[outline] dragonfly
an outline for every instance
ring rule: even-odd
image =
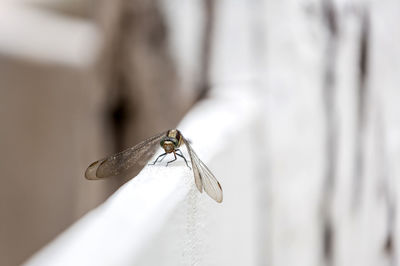
[[[220,204],[223,199],[223,193],[221,185],[213,174],[209,169],[199,158],[193,149],[190,141],[184,137],[178,129],[171,129],[166,131],[162,132],[143,141],[134,146],[109,157],[98,160],[89,165],[85,173],[86,180],[95,180],[107,178],[115,176],[127,175],[132,168],[139,166],[144,167],[150,158],[154,156],[158,147],[157,143],[164,149],[165,153],[159,155],[151,165],[161,162],[168,154],[174,154],[174,159],[168,162],[167,165],[177,160],[178,157],[183,158],[187,166],[190,168],[187,161],[182,152],[179,148],[184,144],[189,154],[196,186],[200,193],[204,191],[213,199]]]

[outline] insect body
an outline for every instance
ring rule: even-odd
[[[174,149],[179,147],[181,146],[183,141],[183,137],[179,131],[175,129],[174,129],[167,131],[166,137],[163,138],[160,142],[160,144],[166,152],[166,153],[170,153],[174,151]]]
[[[184,159],[186,164],[189,168],[186,158],[183,155],[179,148],[182,144],[184,141],[184,139],[180,132],[181,131],[175,130],[177,129],[168,130],[166,135],[160,142],[161,147],[165,150],[165,153],[164,153],[157,157],[157,158],[154,163],[151,164],[153,165],[157,162],[160,157],[164,157],[160,160],[161,162],[168,153],[173,153],[175,158],[174,160],[168,162],[167,165],[177,159],[177,155]],[[176,152],[180,152],[180,154],[178,153]]]
[[[156,163],[161,156],[161,162],[167,154],[173,154],[175,158],[167,163],[167,165],[173,161],[177,160],[177,156],[182,157],[189,168],[188,162],[179,148],[184,143],[188,151],[191,161],[196,186],[201,193],[204,189],[209,196],[219,203],[223,201],[223,194],[221,186],[215,177],[204,163],[202,162],[194,151],[187,139],[186,140],[178,129],[171,129],[154,136],[141,142],[135,146],[127,149],[110,157],[99,160],[90,164],[85,173],[85,177],[90,180],[101,179],[109,177],[129,174],[129,171],[135,166],[144,166],[150,158],[155,154],[159,142],[164,151],[166,152],[157,157],[157,158],[152,164]]]

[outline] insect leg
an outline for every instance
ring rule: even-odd
[[[174,154],[175,159],[171,160],[172,161],[167,162],[166,166],[168,166],[168,164],[177,160],[176,153],[175,151],[173,152]]]
[[[183,154],[181,150],[180,149],[176,149],[176,151],[179,151],[182,158],[183,157],[185,159],[186,159]],[[186,160],[186,162],[187,162],[187,161]]]
[[[176,153],[177,152],[179,151],[181,156],[183,156],[183,154],[181,150],[180,149],[176,149]]]
[[[150,165],[155,165],[155,164],[161,156],[165,156],[160,160],[162,161],[165,157],[167,154],[168,153],[164,153],[160,155],[159,155],[154,162],[149,164]]]
[[[167,153],[162,154],[163,156],[159,162],[162,162],[165,157],[167,156]]]
[[[183,155],[181,151],[179,149],[175,150],[178,151],[182,154],[178,154],[177,152],[177,155],[184,159],[185,162],[188,168],[191,169],[188,164],[187,160],[186,159]]]

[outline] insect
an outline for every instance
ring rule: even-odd
[[[94,180],[129,174],[129,171],[136,166],[142,166],[146,165],[149,158],[153,156],[157,150],[158,144],[164,149],[165,153],[161,154],[152,164],[154,165],[161,158],[160,162],[164,159],[167,154],[174,154],[174,159],[168,162],[167,165],[172,162],[177,160],[177,156],[183,158],[187,166],[190,168],[186,159],[179,148],[185,144],[191,160],[192,169],[194,174],[194,178],[197,189],[202,193],[203,189],[213,199],[219,203],[223,201],[223,193],[221,185],[206,165],[202,162],[194,151],[188,140],[184,138],[180,131],[176,129],[170,129],[147,139],[130,148],[109,157],[96,161],[89,165],[85,173],[85,177],[90,180]]]

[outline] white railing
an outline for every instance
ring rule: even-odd
[[[89,213],[26,262],[26,265],[196,265],[254,265],[258,257],[257,244],[260,240],[257,231],[258,208],[256,166],[261,158],[256,158],[257,142],[255,138],[260,131],[261,120],[256,119],[259,115],[258,104],[251,96],[252,91],[232,88],[228,94],[220,90],[218,94],[198,104],[185,118],[179,127],[183,134],[193,142],[193,146],[200,157],[212,170],[223,186],[224,200],[220,205],[208,197],[206,193],[200,194],[194,184],[193,173],[181,160],[165,168],[165,163],[145,167],[139,175],[124,185],[103,204]]]

